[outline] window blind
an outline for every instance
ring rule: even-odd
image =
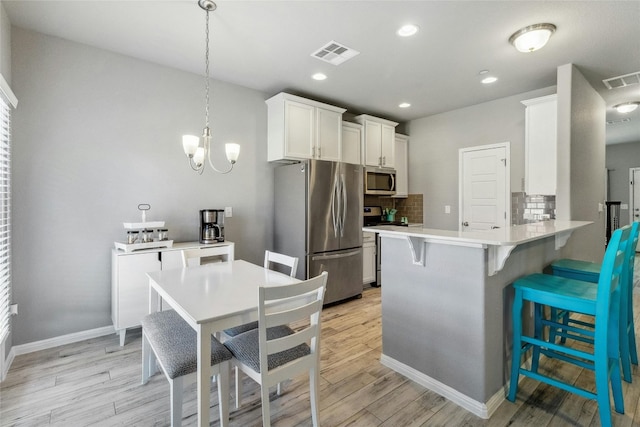
[[[11,131],[10,120],[11,106],[5,101],[4,97],[0,96],[0,343],[4,341],[10,331],[11,274],[11,176],[10,172],[11,162]]]

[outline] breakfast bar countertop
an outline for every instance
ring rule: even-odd
[[[589,221],[548,220],[539,222],[489,230],[475,231],[459,231],[412,227],[390,226],[363,227],[363,231],[377,232],[390,237],[408,237],[419,238],[443,244],[449,243],[460,245],[468,244],[470,246],[482,245],[493,246],[513,246],[543,238],[572,232],[573,230],[593,223]]]

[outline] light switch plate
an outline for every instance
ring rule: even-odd
[[[232,207],[225,207],[225,217],[231,217],[233,216],[233,212]]]
[[[449,205],[445,205],[444,211],[446,214],[450,214],[451,212],[451,206]]]

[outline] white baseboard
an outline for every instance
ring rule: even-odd
[[[497,392],[485,403],[479,402],[440,382],[411,367],[400,362],[383,354],[382,353],[380,362],[384,365],[432,391],[433,391],[446,398],[459,406],[484,419],[489,419],[505,399],[505,392],[502,388]]]
[[[48,339],[30,343],[14,346],[12,347],[11,351],[15,353],[16,356],[33,352],[43,350],[94,338],[111,334],[115,334],[115,330],[113,326],[108,326],[106,327],[98,328],[65,335]]]
[[[15,353],[12,347],[7,356],[7,357],[0,365],[2,366],[2,370],[0,373],[0,382],[4,381],[11,365],[15,357]],[[4,354],[4,349],[2,349],[2,354]]]

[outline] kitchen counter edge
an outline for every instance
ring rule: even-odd
[[[502,229],[498,229],[478,231],[456,231],[413,227],[389,226],[363,227],[363,231],[378,233],[385,237],[405,238],[403,237],[421,238],[427,241],[445,244],[462,245],[513,246],[552,236],[569,233],[576,229],[592,224],[592,221],[580,221],[550,220],[527,224],[517,225]]]

